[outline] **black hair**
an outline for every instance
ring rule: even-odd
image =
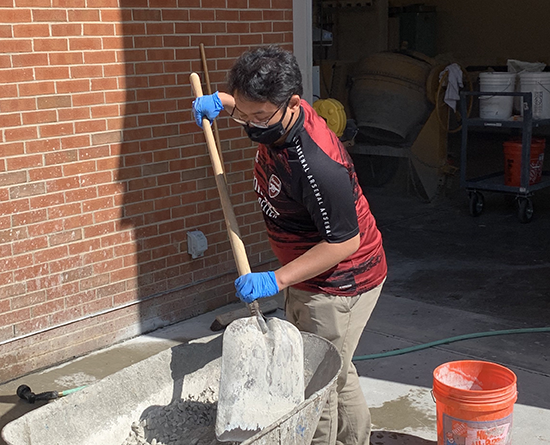
[[[298,64],[294,55],[278,46],[271,45],[257,48],[247,51],[238,58],[229,73],[228,78],[229,91],[233,96],[236,92],[248,100],[256,102],[270,102],[277,106],[281,106],[285,103],[294,95],[303,96],[302,76]]]

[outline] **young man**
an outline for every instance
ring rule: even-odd
[[[248,274],[235,280],[237,296],[247,303],[284,291],[287,318],[301,330],[317,334],[333,342],[343,357],[343,369],[338,378],[337,389],[330,397],[314,437],[313,444],[368,445],[370,433],[370,414],[360,387],[357,372],[351,360],[363,330],[377,302],[387,271],[381,236],[358,182],[351,159],[339,140],[307,102],[300,99],[303,93],[301,73],[293,54],[274,46],[259,48],[243,53],[230,71],[228,82],[230,94],[218,92],[194,100],[193,108],[197,124],[202,125],[203,116],[213,121],[223,108],[242,126],[251,140],[259,143],[254,170],[254,186],[263,215],[272,249],[283,266],[274,271]]]

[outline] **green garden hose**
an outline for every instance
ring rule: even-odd
[[[467,334],[448,338],[427,343],[401,349],[367,355],[353,357],[351,361],[361,361],[388,357],[405,354],[429,348],[440,345],[452,343],[458,341],[486,337],[501,335],[514,334],[550,332],[550,327],[542,327],[540,328],[526,328],[502,330],[477,333]]]

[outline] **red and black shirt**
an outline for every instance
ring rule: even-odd
[[[360,233],[361,244],[358,250],[342,262],[318,276],[293,286],[303,290],[345,296],[354,296],[374,288],[384,280],[387,270],[381,235],[359,183],[349,154],[335,135],[307,102],[302,100],[300,115],[283,144],[279,146],[259,145],[254,170],[254,188],[258,196],[258,201],[262,209],[272,250],[283,265],[289,263],[323,240],[332,243],[339,243],[350,239]]]

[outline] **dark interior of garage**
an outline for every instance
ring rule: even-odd
[[[326,112],[338,116],[334,124],[342,129],[341,137],[354,159],[363,186],[392,188],[414,194],[423,201],[431,202],[461,188],[471,215],[476,216],[487,209],[485,202],[494,191],[507,203],[518,207],[511,209],[523,223],[537,216],[535,195],[544,194],[547,177],[542,172],[548,169],[549,159],[539,156],[530,171],[520,158],[530,139],[545,141],[550,127],[550,93],[545,90],[550,60],[550,31],[546,23],[550,14],[550,5],[538,2],[452,0],[416,2],[401,0],[334,1],[314,0],[313,7],[314,100],[334,99],[342,105],[344,111],[327,108]],[[454,65],[460,71],[462,82],[458,92],[480,92],[480,80],[487,73],[497,73],[495,77],[502,78],[515,71],[513,85],[487,84],[482,91],[512,92],[516,94],[530,90],[521,86],[520,77],[525,73],[535,78],[540,92],[533,94],[533,125],[523,118],[523,97],[465,95],[465,113],[461,108],[462,102],[458,100],[454,111],[445,100],[449,85],[449,67]],[[489,115],[488,122],[470,122],[465,132],[462,125],[463,114],[472,119],[486,116],[491,99],[506,106],[513,101],[511,114],[503,119],[513,124],[492,122],[502,116]],[[504,177],[512,156],[517,156],[515,169],[524,166],[527,174],[538,174],[537,183],[512,183]],[[536,110],[537,94],[544,102],[548,93],[547,115]],[[504,141],[518,141],[514,155],[504,153]],[[489,174],[489,186],[483,184]]]

